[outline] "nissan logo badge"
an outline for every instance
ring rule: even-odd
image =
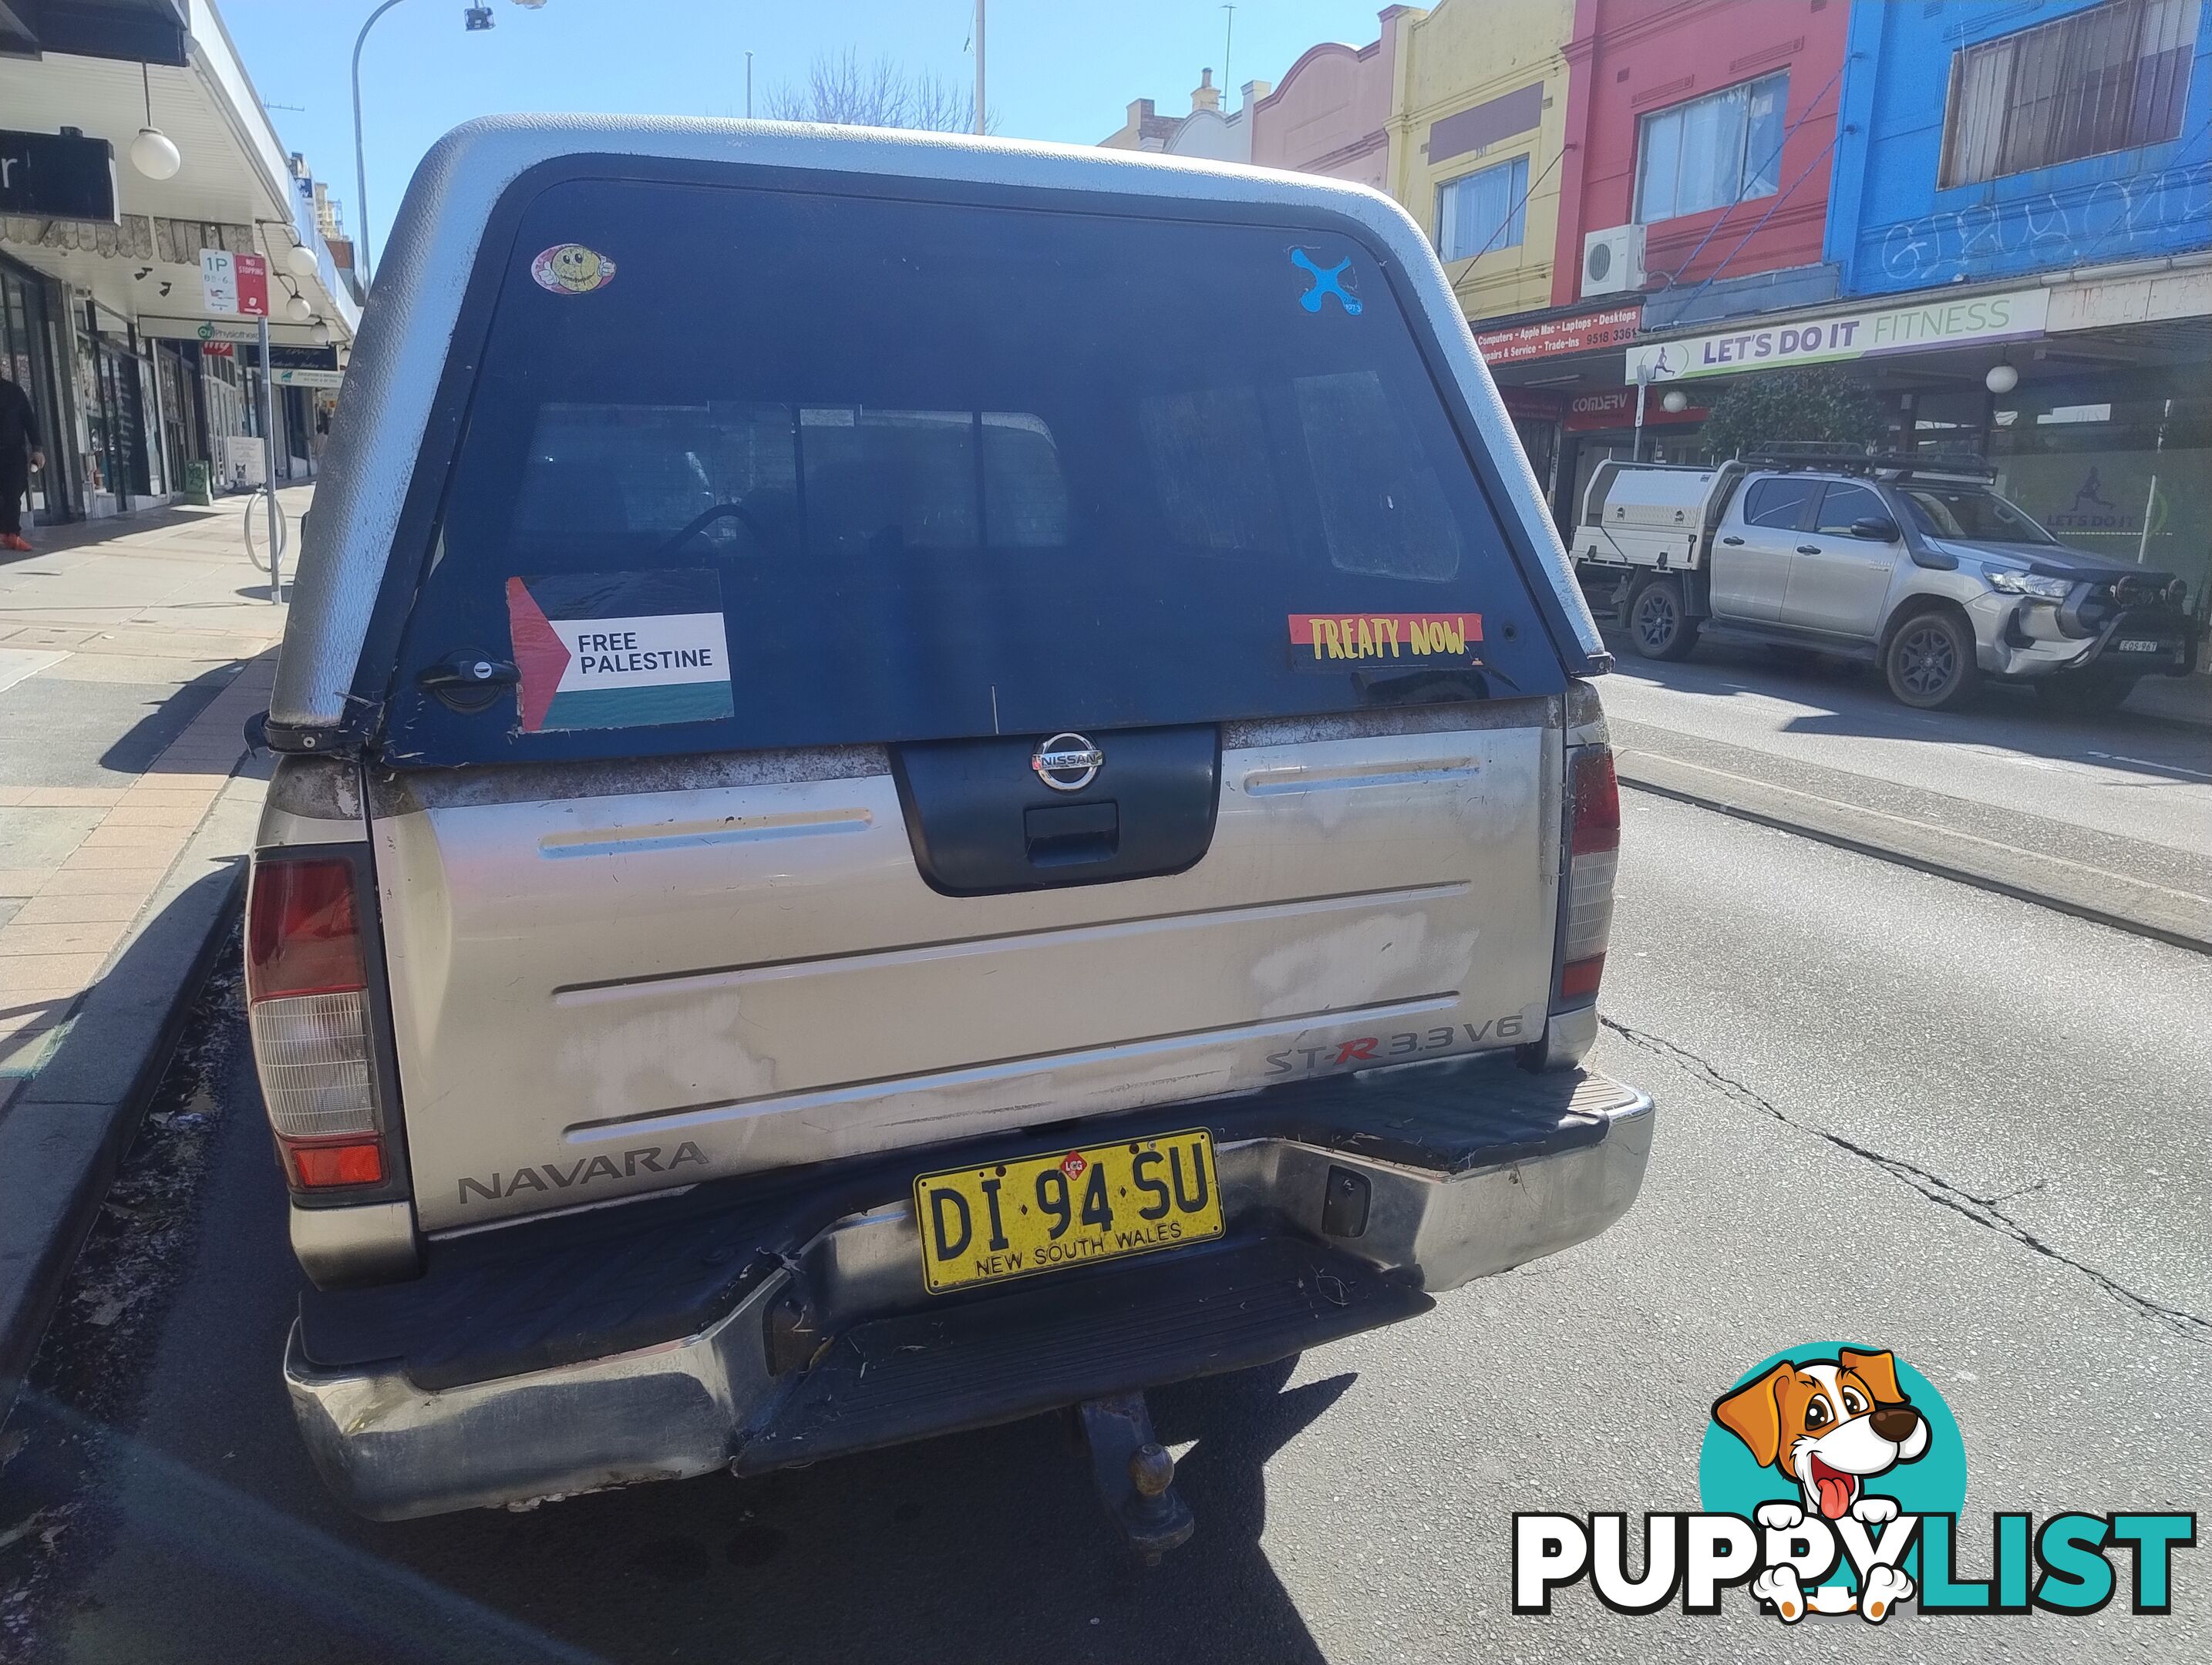
[[[1033,755],[1030,765],[1046,786],[1060,792],[1077,792],[1089,785],[1103,765],[1103,753],[1082,735],[1062,732],[1042,742]]]

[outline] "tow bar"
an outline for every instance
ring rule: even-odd
[[[1103,1502],[1128,1542],[1147,1566],[1156,1565],[1164,1553],[1188,1541],[1194,1529],[1194,1514],[1173,1488],[1175,1460],[1157,1438],[1142,1392],[1085,1401],[1078,1407],[1095,1483]]]

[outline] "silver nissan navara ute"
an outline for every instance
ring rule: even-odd
[[[441,142],[412,182],[368,308],[309,527],[266,733],[278,758],[253,860],[246,931],[251,1031],[306,1285],[283,1369],[313,1463],[348,1504],[382,1519],[529,1501],[725,1468],[744,1474],[1074,1407],[1112,1516],[1149,1553],[1191,1529],[1142,1397],[1153,1386],[1253,1366],[1429,1310],[1442,1292],[1591,1238],[1633,1202],[1652,1140],[1650,1098],[1589,1071],[1620,828],[1613,768],[1592,678],[1608,662],[1507,419],[1428,244],[1396,205],[1341,182],[1042,146],[769,125],[569,118],[477,121]]]

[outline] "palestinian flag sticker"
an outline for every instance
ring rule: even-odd
[[[521,674],[518,690],[521,728],[524,732],[637,726],[716,720],[733,714],[729,660],[718,574],[707,569],[684,569],[622,574],[575,574],[508,578],[506,591],[514,661]]]

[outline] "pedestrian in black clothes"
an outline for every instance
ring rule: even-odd
[[[35,413],[27,393],[12,380],[0,375],[0,550],[28,551],[32,546],[21,535],[21,511],[28,488],[30,470],[46,465]]]

